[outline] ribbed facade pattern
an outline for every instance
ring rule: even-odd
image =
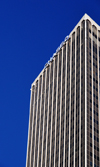
[[[99,81],[100,75],[100,59],[100,29],[97,25],[90,17],[85,14],[83,17],[71,33],[70,32],[69,38],[63,45],[50,62],[42,71],[32,85],[31,90],[30,107],[29,130],[28,139],[27,154],[26,167],[88,167],[92,166],[96,167],[100,167],[100,113],[100,85]]]

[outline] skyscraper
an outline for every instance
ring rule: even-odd
[[[29,128],[28,137],[27,154],[26,167],[88,167],[92,166],[95,167],[100,167],[100,101],[100,71],[100,28],[86,13],[68,36],[67,36],[48,63],[47,63],[42,71],[32,84],[31,89],[30,109]]]

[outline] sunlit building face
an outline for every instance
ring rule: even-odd
[[[100,75],[100,59],[100,28],[86,13],[76,26],[65,40],[59,47],[56,52],[33,83],[31,88],[30,109],[29,127],[28,138],[27,152],[26,167],[88,167],[92,166],[95,167],[100,167],[100,102],[99,104],[100,98],[100,89],[99,87],[100,83],[99,79]]]

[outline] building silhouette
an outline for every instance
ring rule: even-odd
[[[100,75],[99,71],[100,67],[100,28],[86,13],[68,36],[67,36],[48,63],[47,63],[42,71],[32,84],[31,88],[30,109],[29,128],[28,137],[27,152],[26,167],[92,167],[100,167],[100,104],[100,78],[99,80]]]

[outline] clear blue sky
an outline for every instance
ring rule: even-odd
[[[0,3],[0,167],[25,167],[26,159],[27,142],[28,130],[29,112],[30,96],[30,92],[31,84],[44,67],[45,63],[50,59],[57,48],[64,39],[72,30],[84,14],[86,13],[100,25],[100,0],[86,0],[82,1],[78,0],[74,1],[71,0],[67,2],[67,0],[1,0]]]

